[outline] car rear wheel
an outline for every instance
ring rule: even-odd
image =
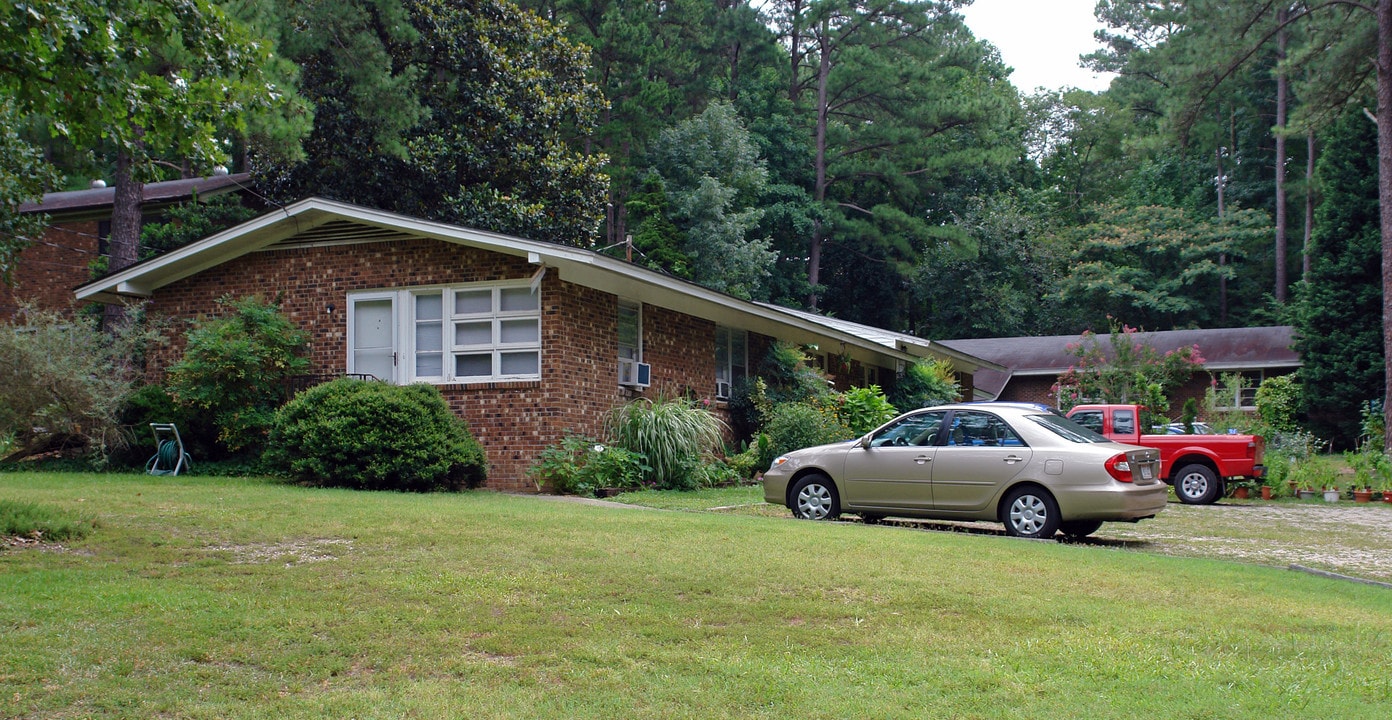
[[[793,488],[791,508],[795,517],[803,519],[820,520],[836,519],[840,515],[839,499],[834,484],[826,476],[814,474],[799,480]]]
[[[1060,531],[1071,538],[1082,538],[1094,534],[1102,525],[1104,521],[1096,520],[1079,520],[1075,521],[1065,521],[1060,524]]]
[[[1198,464],[1190,464],[1180,468],[1174,476],[1174,488],[1179,499],[1185,504],[1211,504],[1217,501],[1222,493],[1222,486],[1215,472],[1206,466]]]
[[[1060,525],[1059,511],[1055,500],[1049,493],[1039,488],[1023,487],[1012,491],[1003,502],[1002,521],[1008,534],[1012,536],[1039,539],[1052,538],[1058,530]]]

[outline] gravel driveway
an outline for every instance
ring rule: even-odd
[[[1392,584],[1392,505],[1384,503],[1356,504],[1351,502],[1325,503],[1318,501],[1227,501],[1207,506],[1186,505],[1172,500],[1158,517],[1136,523],[1107,523],[1084,543],[1167,555],[1214,558],[1279,567],[1294,565]],[[998,523],[947,523],[932,521],[889,521],[895,524],[928,529],[1005,534]]]
[[[1136,524],[1107,523],[1097,535],[1102,539],[1112,538],[1142,542],[1143,551],[1172,555],[1223,558],[1244,562],[1284,567],[1294,564],[1367,579],[1392,582],[1392,505],[1295,501],[1283,502],[1227,501],[1209,506],[1192,506],[1172,502],[1158,518]]]

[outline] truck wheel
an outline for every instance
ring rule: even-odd
[[[1222,483],[1213,470],[1202,464],[1190,464],[1180,468],[1174,476],[1174,488],[1179,499],[1185,504],[1212,504],[1222,496]]]

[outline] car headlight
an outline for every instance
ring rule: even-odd
[[[785,455],[784,456],[780,456],[774,459],[769,469],[777,468],[790,461],[790,458]]]

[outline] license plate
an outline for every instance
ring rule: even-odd
[[[1143,465],[1141,468],[1141,474],[1142,478],[1147,480],[1152,479],[1153,475],[1153,471],[1149,465]]]

